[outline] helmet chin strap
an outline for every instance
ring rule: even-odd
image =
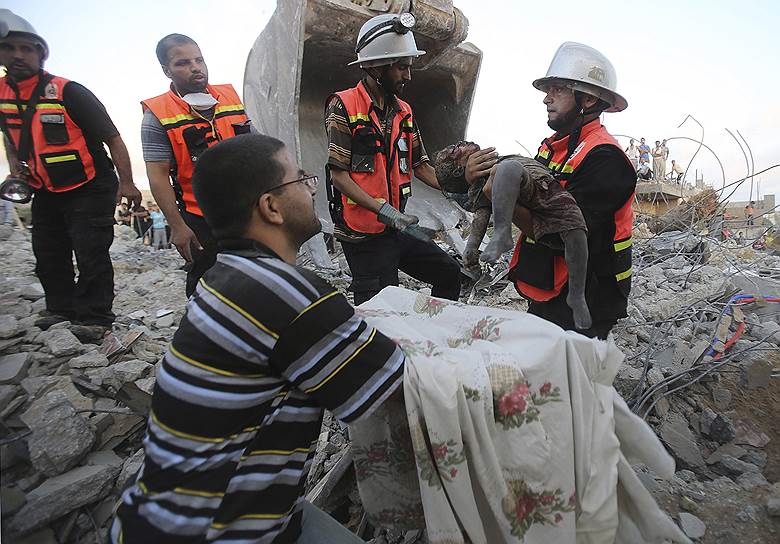
[[[575,115],[575,120],[574,127],[570,133],[567,149],[567,156],[563,163],[573,154],[579,142],[582,128],[585,123],[585,117],[595,113],[599,113],[604,110],[599,110],[599,101],[589,108],[584,108],[582,104],[585,93],[578,91],[574,91],[576,107],[579,111]]]
[[[377,67],[372,67],[364,68],[364,70],[376,83],[381,90],[383,94],[386,99],[390,99],[394,97],[395,93],[382,81],[386,75],[387,71],[391,65],[385,65],[381,67],[381,72],[377,73]]]

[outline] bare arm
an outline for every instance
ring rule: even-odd
[[[347,171],[331,167],[331,181],[337,190],[358,205],[375,213],[378,213],[382,205],[367,193],[358,185],[352,179]]]
[[[525,207],[516,204],[514,208],[512,222],[524,233],[533,233],[531,212]],[[492,195],[492,183],[494,177],[491,170],[491,174],[484,186],[483,193],[490,199]]]
[[[203,249],[194,233],[187,225],[179,212],[173,188],[169,180],[170,163],[166,161],[145,162],[151,190],[155,201],[162,211],[171,229],[171,241],[185,260],[192,262],[192,253],[191,249],[193,245],[198,249]]]
[[[438,182],[434,169],[429,162],[423,162],[414,169],[415,176],[434,189],[441,190],[441,188]]]
[[[7,159],[9,166],[10,174],[14,176],[18,175],[18,161],[17,156],[15,150],[11,144],[10,146],[7,136],[3,134],[4,141],[4,145]]]
[[[130,158],[125,144],[120,135],[116,134],[105,142],[109,149],[110,154],[118,173],[119,179],[119,185],[117,194],[116,203],[119,204],[122,198],[126,198],[129,205],[133,208],[140,206],[142,198],[141,192],[135,187],[133,180]]]

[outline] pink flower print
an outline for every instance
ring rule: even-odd
[[[562,515],[558,513],[557,513],[554,518],[555,523],[560,523],[563,519]]]
[[[458,472],[456,468],[451,468],[450,473],[450,477],[454,479]]]
[[[541,387],[539,391],[540,395],[545,395],[549,394],[552,388],[552,384],[549,382],[545,382]]]
[[[526,402],[525,397],[521,394],[519,394],[515,391],[503,395],[499,401],[499,414],[503,417],[507,417],[524,411],[526,407]]]
[[[540,501],[542,504],[547,505],[552,504],[556,498],[552,495],[544,495],[540,497]]]
[[[521,382],[514,386],[513,393],[523,396],[525,396],[529,393],[529,389],[528,384],[524,382]]]
[[[535,507],[535,502],[532,496],[523,496],[518,499],[516,507],[516,516],[518,520],[522,522],[526,517],[534,511]]]
[[[569,497],[568,504],[570,506],[575,506],[576,504],[576,491],[572,493],[573,494]]]
[[[433,451],[435,459],[439,460],[443,460],[446,456],[448,452],[448,447],[444,444],[442,444],[442,445],[434,449],[434,451]]]
[[[381,462],[387,460],[387,453],[385,448],[380,446],[375,446],[367,452],[367,459],[371,462]]]

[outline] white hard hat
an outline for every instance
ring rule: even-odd
[[[359,64],[365,67],[386,65],[391,64],[400,58],[413,57],[418,57],[425,54],[425,51],[418,50],[414,36],[411,30],[415,23],[414,17],[410,12],[400,14],[385,14],[376,16],[370,19],[361,27],[356,44],[357,59],[347,65]]]
[[[533,86],[543,92],[548,85],[561,84],[575,90],[581,91],[601,99],[611,106],[605,112],[618,112],[624,110],[628,105],[626,99],[616,92],[617,78],[615,70],[610,61],[601,53],[595,49],[586,45],[574,42],[565,42],[558,49],[555,54],[545,77],[534,81]]]
[[[39,35],[31,24],[23,18],[15,14],[11,10],[5,9],[0,9],[0,41],[12,34],[19,34],[29,38],[41,47],[42,51],[42,60],[45,60],[49,54],[49,49],[45,40]]]

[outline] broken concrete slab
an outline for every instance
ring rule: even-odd
[[[679,514],[680,525],[683,531],[689,538],[696,539],[702,538],[706,532],[706,525],[699,518],[692,514],[685,512]]]
[[[102,450],[89,453],[84,461],[84,465],[107,465],[119,467],[123,466],[123,460],[112,450]]]
[[[0,357],[0,384],[18,384],[25,378],[31,361],[31,357],[29,352],[23,352]]]
[[[156,381],[156,377],[150,377],[146,378],[140,379],[134,382],[137,387],[142,391],[148,394],[148,395],[152,395]]]
[[[712,392],[712,398],[715,405],[719,410],[726,410],[731,403],[732,395],[731,391],[725,388],[719,387],[715,387]]]
[[[24,284],[22,288],[21,293],[22,298],[33,302],[38,300],[45,296],[45,294],[42,285],[38,282]]]
[[[702,467],[705,463],[695,438],[689,427],[687,422],[684,417],[673,412],[661,426],[660,431],[660,438],[666,445],[676,459],[683,465],[690,468]]]
[[[83,466],[47,480],[27,494],[27,503],[10,521],[7,527],[9,534],[17,536],[23,535],[46,525],[52,521],[81,507],[101,499],[110,492],[114,479],[119,471],[118,467],[106,465]]]
[[[118,477],[117,477],[114,488],[114,493],[119,494],[132,482],[133,482],[143,463],[144,457],[144,451],[142,447],[132,455],[126,459],[125,459]]]
[[[706,459],[707,464],[714,464],[719,462],[726,456],[731,456],[738,459],[747,453],[745,449],[733,444],[725,444],[720,447]]]
[[[83,349],[83,345],[71,331],[65,328],[59,328],[55,329],[52,328],[42,333],[44,344],[51,354],[56,357],[60,357],[74,355],[80,353]]]
[[[51,376],[52,379],[47,381],[46,389],[39,390],[34,401],[21,416],[22,421],[31,428],[37,424],[43,414],[54,405],[59,403],[62,397],[72,405],[75,410],[87,410],[93,408],[93,401],[83,395],[73,384],[69,377],[65,376]],[[53,392],[57,395],[50,396]]]
[[[0,315],[0,339],[7,339],[11,338],[15,336],[20,332],[20,328],[16,318],[10,315]]]
[[[27,442],[31,462],[35,468],[48,476],[55,476],[68,470],[77,464],[91,449],[95,441],[95,434],[86,419],[79,415],[61,392],[56,391],[48,394],[44,400],[51,406],[42,412],[31,427],[32,433]]]
[[[769,486],[769,484],[765,477],[760,472],[750,471],[742,474],[736,479],[737,484],[745,490],[750,491],[757,487]]]
[[[13,514],[23,507],[26,502],[26,498],[24,492],[16,487],[2,487],[0,490],[0,510],[4,518]]]
[[[770,437],[764,433],[756,423],[748,418],[734,420],[735,434],[734,444],[744,444],[759,448],[765,447],[770,442]]]
[[[96,350],[84,354],[74,358],[69,361],[70,368],[101,368],[109,365],[109,360],[104,354]]]
[[[713,470],[719,473],[727,475],[732,477],[740,475],[747,472],[760,472],[759,468],[751,463],[747,463],[729,455],[724,455],[722,459],[717,464],[713,465]]]
[[[16,385],[9,384],[7,385],[0,385],[0,406],[7,406],[22,389]]]
[[[171,313],[160,318],[155,320],[154,325],[158,329],[170,327],[176,322],[175,315]]]
[[[773,366],[772,362],[768,360],[760,358],[752,358],[744,363],[740,371],[740,384],[749,389],[763,388],[768,387],[772,376]]]

